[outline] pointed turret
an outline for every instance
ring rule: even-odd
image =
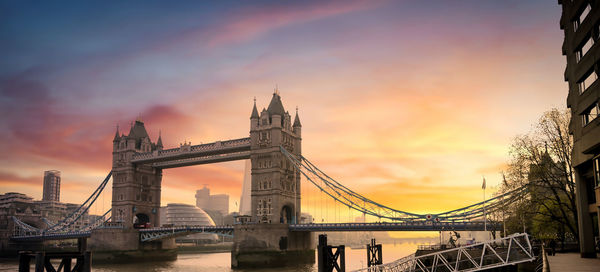
[[[274,92],[273,95],[272,99],[267,109],[268,113],[272,116],[273,115],[279,115],[283,117],[285,113],[285,111],[281,101],[281,98],[278,92]]]
[[[256,98],[254,98],[254,104],[251,115],[250,119],[258,119],[259,117],[256,105]]]
[[[161,131],[159,131],[159,136],[157,141],[156,146],[158,150],[162,150],[163,149],[163,145],[161,135]]]
[[[136,120],[131,128],[128,136],[132,138],[139,139],[147,137],[149,137],[145,128],[144,123],[140,120]]]
[[[259,116],[256,105],[256,96],[254,99],[254,103],[250,119],[251,121],[250,131],[257,129],[258,128],[259,120],[260,117]]]
[[[119,127],[117,124],[115,136],[114,137],[113,142],[118,142],[120,140],[119,131]]]
[[[293,127],[301,127],[301,123],[299,118],[298,109],[296,106],[296,113],[293,125]]]
[[[143,148],[142,147],[142,140],[146,138],[149,139],[149,137],[144,125],[142,121],[138,119],[134,123],[131,127],[128,137],[128,141],[132,141],[132,145],[137,149]],[[129,143],[128,146],[130,145]]]

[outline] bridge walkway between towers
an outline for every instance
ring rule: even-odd
[[[179,148],[175,148],[162,150],[156,150],[151,152],[139,153],[134,154],[131,162],[135,164],[148,164],[155,168],[163,169],[212,163],[248,159],[250,158],[251,141],[249,137],[196,145],[183,144]]]

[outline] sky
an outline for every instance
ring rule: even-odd
[[[511,138],[528,132],[544,111],[566,107],[567,86],[563,77],[565,60],[561,53],[563,34],[559,27],[560,7],[556,2],[511,0],[475,1],[223,1],[212,3],[201,1],[63,1],[59,2],[0,1],[0,183],[0,193],[21,192],[40,200],[44,170],[56,169],[62,171],[61,201],[82,203],[111,170],[112,139],[117,125],[126,133],[132,121],[141,116],[153,142],[160,132],[166,149],[188,140],[194,144],[248,137],[254,97],[259,110],[267,106],[277,85],[285,108],[293,115],[297,106],[302,125],[303,155],[332,177],[351,188],[383,204],[408,212],[433,213],[461,207],[482,200],[482,177],[488,181],[487,197],[491,196],[506,166]],[[164,170],[161,203],[195,203],[194,192],[206,184],[212,192],[230,194],[230,211],[236,210],[242,186],[244,161]],[[303,184],[307,197],[302,209],[317,215],[319,194]],[[106,209],[110,204],[110,194],[102,199]]]

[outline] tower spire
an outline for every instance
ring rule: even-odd
[[[163,147],[163,145],[161,135],[161,130],[159,130],[159,135],[156,146],[160,148],[161,150]]]
[[[117,123],[116,127],[116,131],[113,141],[115,142],[119,140],[120,139],[119,132],[119,126]]]
[[[296,112],[295,119],[293,125],[293,127],[301,127],[301,123],[299,117],[298,110],[298,106],[296,106]]]
[[[250,119],[258,119],[259,117],[259,116],[256,106],[256,97],[254,97],[254,103]]]

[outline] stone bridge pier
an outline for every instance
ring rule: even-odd
[[[118,228],[112,229],[109,228],[105,229],[99,229],[93,230],[90,238],[88,242],[88,246],[89,250],[93,251],[92,257],[94,261],[121,263],[135,261],[148,261],[175,260],[177,257],[175,239],[173,238],[149,242],[140,243],[140,235],[138,229],[122,229]]]
[[[289,231],[288,224],[247,224],[234,226],[234,244],[231,255],[231,264],[232,268],[276,267],[315,262],[315,248],[313,236],[311,232],[293,232]]]

